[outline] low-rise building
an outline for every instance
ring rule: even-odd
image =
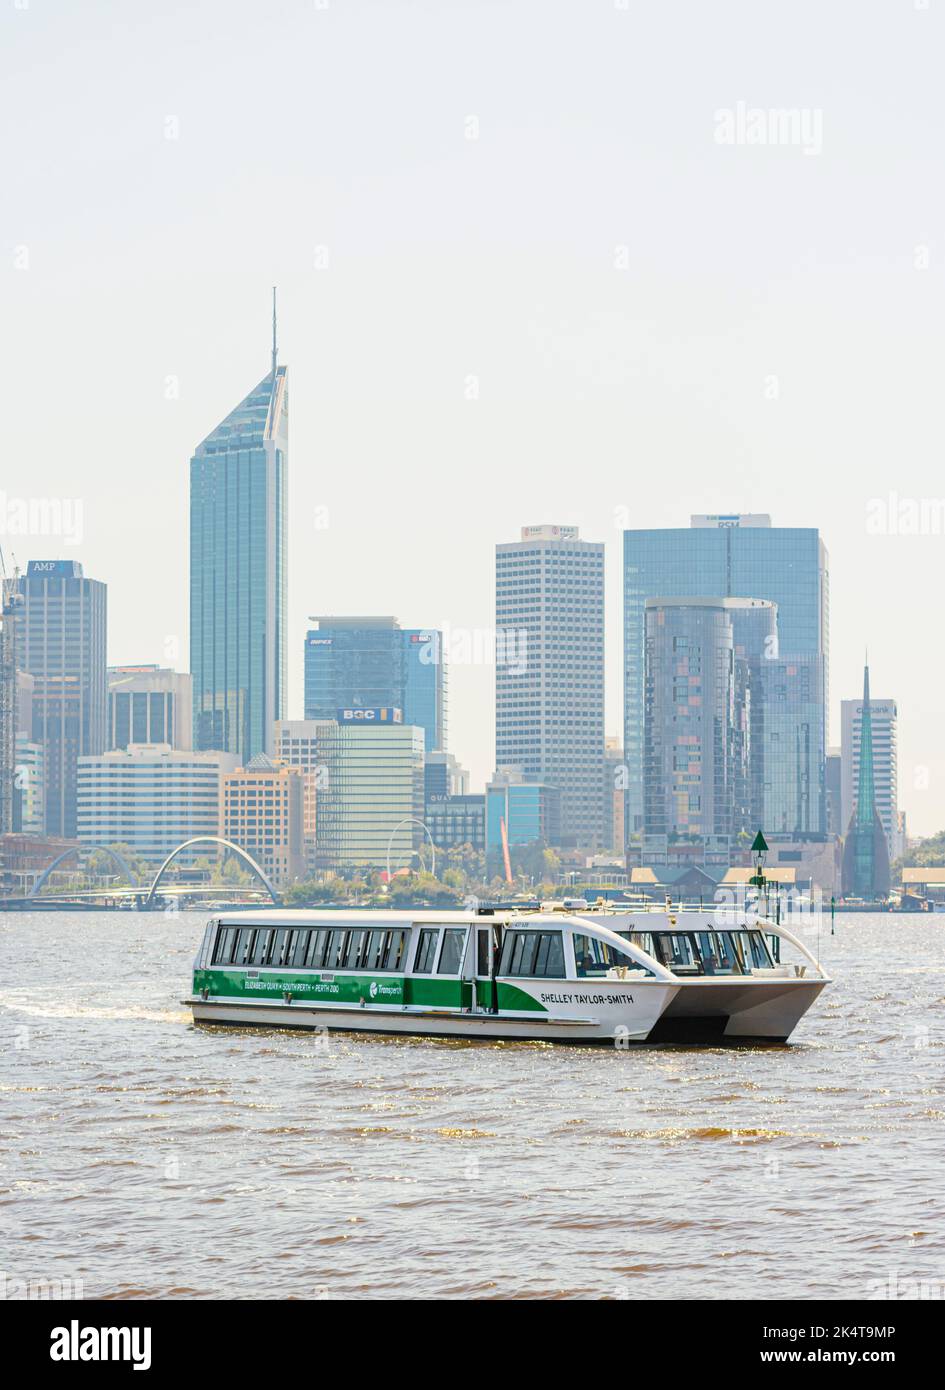
[[[126,749],[78,759],[78,840],[85,845],[127,844],[148,863],[159,864],[183,841],[202,835],[220,835],[222,804],[222,777],[237,765],[237,755],[214,752],[187,752],[173,749],[168,745],[131,745]]]
[[[304,849],[307,871],[312,874],[316,866],[317,824],[319,785],[325,782],[327,775],[324,748],[325,733],[336,726],[335,720],[304,719],[276,721],[274,734],[275,761],[281,765],[297,769],[302,774],[304,807],[303,824]]]
[[[223,777],[223,835],[248,853],[277,886],[287,886],[306,874],[304,834],[304,783],[302,773],[295,767],[280,766],[264,754],[257,754],[246,767],[238,767]]]
[[[481,852],[485,847],[485,794],[476,794],[435,796],[427,800],[424,819],[436,846],[440,849],[456,848],[467,845]]]
[[[488,853],[502,848],[502,822],[510,846],[540,843],[547,846],[557,846],[560,842],[561,793],[559,788],[542,782],[526,782],[521,767],[504,767],[497,770],[486,787],[486,844]]]

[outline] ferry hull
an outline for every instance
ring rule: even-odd
[[[717,1041],[721,1040],[783,1042],[788,1039],[799,1021],[815,1001],[827,982],[823,979],[732,980],[716,981],[702,978],[697,982],[684,982],[654,1029],[651,1041]]]
[[[617,1046],[647,1040],[658,1017],[676,991],[674,986],[650,988],[642,1005],[633,1013],[606,1007],[601,1017],[562,1016],[554,1017],[534,1012],[517,1016],[474,1011],[464,1012],[440,1010],[323,1007],[194,997],[183,1001],[192,1011],[195,1023],[325,1031],[350,1031],[397,1035],[498,1040],[549,1041]]]

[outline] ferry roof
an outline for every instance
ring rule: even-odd
[[[264,918],[266,925],[279,925],[334,924],[340,919],[353,925],[368,925],[382,921],[408,924],[426,922],[440,924],[464,924],[477,921],[485,925],[496,917],[505,920],[514,914],[513,910],[505,910],[482,914],[473,909],[443,910],[428,908],[412,910],[377,908],[358,909],[346,908],[304,908],[286,909],[272,908],[262,905],[258,908],[249,908],[231,911],[225,910],[211,915],[223,925],[257,924]]]
[[[466,925],[471,923],[536,924],[602,928],[610,931],[631,930],[644,931],[732,929],[747,925],[774,931],[776,925],[759,918],[756,912],[731,909],[687,910],[618,907],[609,909],[594,907],[549,911],[526,911],[496,907],[483,912],[475,909],[445,909],[425,908],[412,910],[376,908],[271,908],[261,907],[214,912],[212,917],[222,925],[260,925],[283,926],[348,924],[366,926],[388,924]]]

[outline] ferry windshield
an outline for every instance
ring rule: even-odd
[[[737,957],[730,935],[726,933],[703,932],[694,934],[704,974],[741,974],[741,966]]]
[[[617,967],[625,967],[640,973],[650,973],[645,967],[615,948],[609,943],[575,932],[573,938],[576,972],[578,978],[605,977],[610,969]]]
[[[727,975],[750,974],[753,970],[769,968],[773,963],[762,932],[757,930],[722,932],[713,930],[687,933],[677,932],[631,933],[629,939],[678,975]]]

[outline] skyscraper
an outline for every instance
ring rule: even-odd
[[[496,768],[520,767],[527,783],[545,783],[561,789],[560,842],[563,846],[597,847],[603,843],[604,705],[604,545],[580,540],[577,527],[541,525],[522,528],[521,540],[496,546]]]
[[[827,551],[816,529],[772,527],[767,514],[694,516],[689,529],[629,530],[624,533],[624,739],[628,784],[628,835],[641,831],[643,823],[643,781],[645,605],[647,598],[680,596],[741,597],[769,600],[778,606],[778,648],[767,653],[766,678],[771,680],[771,701],[781,705],[771,729],[765,827],[777,832],[815,836],[823,833],[829,619]]]
[[[304,710],[306,719],[333,719],[342,708],[361,709],[392,707],[402,710],[404,722],[424,730],[425,751],[446,749],[446,676],[441,633],[434,629],[402,629],[394,616],[320,616],[311,618],[317,626],[306,633],[304,672]]]
[[[190,640],[194,711],[194,749],[235,752],[245,765],[257,752],[272,753],[274,721],[284,717],[286,682],[286,515],[288,440],[287,368],[278,366],[273,312],[272,368],[248,396],[198,445],[191,462],[190,595]]]
[[[16,739],[19,732],[17,674],[17,619],[23,603],[16,577],[7,578],[0,549],[0,834],[12,833],[16,820],[16,792],[15,783]]]
[[[764,705],[762,690],[763,655],[777,631],[775,605],[761,599],[683,597],[645,601],[644,834],[677,839],[732,838],[747,830],[757,818],[762,798]]]
[[[19,621],[19,659],[22,669],[34,677],[32,707],[32,742],[43,745],[45,757],[45,822],[47,835],[75,838],[77,825],[77,760],[81,756],[103,753],[106,734],[106,652],[107,592],[105,583],[84,577],[82,565],[72,561],[30,561],[22,585],[25,615]]]
[[[842,875],[842,889],[844,896],[855,896],[870,901],[888,897],[890,880],[887,840],[876,802],[875,791],[869,672],[868,664],[864,668],[864,683],[860,724],[859,765],[856,806],[849,825],[843,848]]]

